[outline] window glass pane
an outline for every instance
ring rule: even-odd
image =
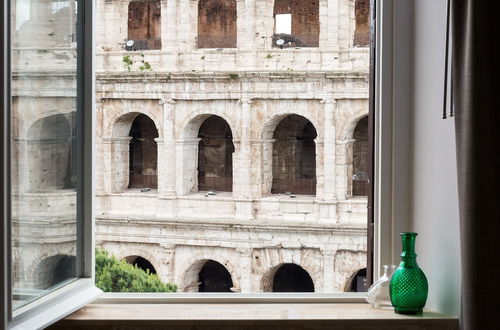
[[[96,150],[96,201],[97,285],[105,291],[156,291],[250,293],[271,292],[313,292],[320,293],[365,291],[367,272],[367,207],[369,190],[369,56],[369,0],[343,1],[332,7],[330,1],[303,0],[249,1],[220,0],[176,1],[135,0],[130,2],[97,0],[96,21]],[[125,279],[141,278],[140,282]]]
[[[79,260],[76,238],[77,234],[77,211],[76,132],[77,94],[76,73],[77,63],[76,40],[76,0],[10,0],[12,11],[11,29],[12,61],[11,147],[12,217],[12,278],[15,309],[49,292],[62,284],[76,277]]]

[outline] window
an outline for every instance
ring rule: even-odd
[[[297,0],[274,0],[274,18],[275,22],[273,40],[273,46],[278,47],[319,47],[320,22],[319,15],[319,0],[295,1]]]
[[[134,0],[129,2],[128,7],[128,40],[126,44],[126,50],[150,50],[161,49],[161,4],[160,0]]]
[[[199,0],[198,7],[198,34],[197,38],[198,42],[198,48],[235,48],[237,43],[237,5],[236,0]]]
[[[2,23],[10,24],[10,30],[2,28],[2,41],[2,117],[2,227],[10,236],[2,238],[2,248],[10,257],[1,263],[8,266],[2,293],[8,300],[2,304],[2,320],[12,320],[9,325],[23,328],[42,327],[53,321],[54,314],[48,315],[39,306],[50,305],[64,313],[81,306],[99,294],[92,280],[92,207],[92,116],[92,94],[88,82],[92,82],[92,51],[84,41],[84,30],[92,26],[83,13],[92,13],[90,2],[69,0],[37,1],[12,0],[2,5]],[[69,300],[68,291],[80,295],[78,301]],[[6,8],[10,9],[11,15],[7,15]]]
[[[113,119],[100,124],[98,128],[102,139],[96,143],[99,153],[108,148],[97,167],[101,182],[96,184],[107,193],[97,196],[97,202],[101,207],[97,225],[109,225],[109,230],[113,231],[113,224],[105,223],[107,217],[114,216],[107,207],[114,204],[123,206],[120,212],[127,213],[133,208],[156,214],[154,208],[158,201],[152,199],[149,194],[139,194],[133,198],[122,193],[129,184],[124,178],[129,174],[127,167],[130,163],[130,138],[140,139],[132,128],[135,119],[142,115],[147,115],[155,125],[158,138],[153,134],[146,138],[157,139],[157,168],[158,194],[166,204],[171,202],[160,193],[170,192],[172,187],[178,196],[176,213],[192,219],[195,200],[200,218],[216,214],[222,220],[228,214],[239,220],[248,220],[255,216],[265,216],[267,210],[279,210],[280,214],[292,214],[295,221],[314,219],[319,223],[331,219],[344,224],[353,221],[347,217],[334,219],[332,208],[326,197],[330,194],[342,197],[339,209],[350,207],[348,176],[337,177],[337,173],[328,173],[324,169],[325,164],[338,164],[343,173],[348,172],[348,150],[341,142],[337,143],[335,136],[344,137],[345,130],[332,133],[322,125],[332,119],[324,115],[332,113],[331,109],[347,107],[349,97],[332,100],[332,95],[317,94],[312,103],[310,98],[290,101],[290,95],[284,84],[273,75],[264,78],[277,84],[264,86],[264,90],[270,94],[282,92],[284,97],[266,102],[250,94],[231,98],[224,107],[217,107],[218,99],[214,99],[212,94],[202,99],[186,99],[193,76],[185,73],[172,73],[165,77],[164,81],[179,82],[184,86],[184,93],[177,93],[173,90],[162,90],[168,96],[151,93],[149,99],[143,100],[133,94],[140,89],[133,85],[114,83],[116,93],[105,93],[105,81],[99,81],[99,111],[109,111]],[[223,254],[226,247],[220,246],[201,252],[194,246],[181,246],[175,249],[168,245],[145,244],[147,252],[154,255],[174,255],[178,262],[184,266],[182,275],[190,277],[183,282],[194,284],[197,291],[211,287],[210,280],[215,274],[227,280],[214,287],[233,288],[232,292],[250,290],[255,286],[238,275],[241,270],[254,266],[259,290],[278,291],[284,287],[302,292],[324,290],[328,292],[350,290],[354,287],[350,284],[363,277],[361,260],[367,260],[362,251],[348,258],[356,258],[356,264],[347,266],[335,260],[335,254],[353,253],[342,249],[334,250],[304,249],[297,245],[289,245],[287,250],[267,247],[252,249],[241,247],[233,251],[237,258],[214,258]],[[309,201],[287,202],[294,197],[286,196],[285,204],[269,195],[273,185],[273,153],[274,134],[281,121],[292,115],[307,118],[304,127],[291,131],[296,138],[292,146],[306,150],[307,156],[302,164],[289,163],[300,169],[300,177],[312,177],[313,159],[316,163],[316,196],[325,197],[323,213],[317,212]],[[239,199],[231,200],[228,207],[212,196],[194,196],[198,173],[198,162],[201,126],[212,116],[223,118],[231,129],[231,137],[234,150],[232,154],[232,170],[234,193]],[[89,277],[88,261],[79,266],[78,255],[73,259],[66,254],[54,254],[52,259],[40,262],[41,269],[68,269],[75,261],[78,277]],[[91,132],[94,127],[75,118],[76,148],[61,147],[57,157],[65,164],[64,157],[86,158],[77,155],[82,146],[78,144],[78,125],[83,125],[85,132]],[[241,84],[243,78],[250,84],[254,83],[252,76],[239,72],[220,78],[226,89],[218,89],[222,93]],[[262,125],[258,127],[246,127],[226,114],[235,109],[241,110],[242,118],[253,118]],[[334,269],[345,282],[335,286],[327,279],[317,281],[325,268]],[[122,178],[112,184],[120,189],[110,189],[102,178],[116,170],[110,165],[117,160],[126,165],[109,178]],[[359,119],[366,107],[359,106],[363,111],[347,116],[344,128]],[[158,266],[147,254],[142,259],[148,260],[158,273],[170,270],[167,265]],[[323,154],[325,148],[332,148],[338,157],[318,160],[318,156]],[[72,275],[62,274],[62,277],[47,277],[41,281],[46,286]],[[232,230],[236,223],[225,222],[227,235],[235,237],[241,233]],[[176,164],[173,176],[162,175],[172,164]],[[109,240],[102,244],[111,249],[116,249],[118,245]],[[250,201],[240,196],[255,196],[259,199],[258,204]],[[174,125],[169,125],[168,118],[173,114],[178,115]],[[130,93],[127,102],[119,101],[120,94]],[[146,262],[130,258],[129,262],[139,265]],[[317,83],[303,80],[310,85],[316,93]],[[207,86],[214,82],[212,78],[198,85]],[[328,186],[327,176],[339,184]],[[65,128],[54,135],[68,136]],[[314,115],[306,116],[304,109],[311,109]],[[75,167],[77,181],[80,166],[78,162]],[[262,155],[261,159],[251,159],[252,154]],[[154,103],[155,107],[144,107],[145,103]],[[79,3],[79,13],[84,11],[83,4]],[[222,162],[225,171],[228,164],[226,159]],[[162,111],[165,117],[159,117],[157,111]],[[136,255],[131,253],[121,257],[125,258]],[[240,166],[245,164],[257,164],[250,167]],[[92,86],[86,85],[85,90],[90,91]],[[64,126],[58,118],[56,125]],[[309,261],[324,260],[320,264]],[[81,105],[75,100],[76,110]],[[134,234],[124,230],[123,235]],[[153,131],[153,126],[148,123],[149,130]],[[34,127],[44,127],[43,122]],[[171,177],[182,178],[177,182]],[[304,287],[295,286],[299,281]],[[115,145],[115,137],[121,145]],[[288,282],[282,279],[298,279]],[[356,63],[354,56],[349,62]],[[165,213],[163,220],[171,215]],[[225,135],[219,139],[230,139]],[[167,126],[162,124],[166,117]],[[39,138],[44,135],[32,134]],[[266,177],[263,172],[272,174]],[[195,257],[187,258],[188,253]],[[121,116],[134,113],[125,118]],[[265,265],[266,258],[271,261]]]

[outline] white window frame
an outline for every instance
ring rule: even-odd
[[[93,22],[94,0],[78,1],[77,38],[78,42],[77,87],[78,92],[77,105],[78,110],[77,130],[81,130],[82,142],[77,157],[77,167],[83,178],[81,188],[81,196],[79,200],[80,213],[77,222],[77,245],[82,261],[77,267],[79,278],[64,285],[24,306],[12,311],[11,252],[10,225],[10,189],[8,177],[10,176],[9,160],[10,146],[10,30],[10,0],[2,2],[0,13],[2,20],[0,41],[2,46],[1,61],[2,78],[0,85],[2,100],[1,108],[0,131],[2,150],[0,165],[0,181],[1,185],[0,216],[2,223],[0,241],[0,252],[2,257],[0,294],[2,298],[0,321],[1,328],[10,329],[41,329],[96,299],[102,292],[95,287],[94,272],[94,211],[93,207],[94,189],[94,132],[95,122],[93,109],[95,96],[94,83],[94,26]]]
[[[397,232],[409,230],[410,226],[411,140],[411,77],[412,13],[413,5],[411,0],[376,0],[376,70],[375,79],[376,89],[374,97],[375,107],[375,181],[374,206],[375,210],[374,253],[374,278],[378,279],[383,264],[397,263],[400,248]],[[84,223],[83,236],[84,268],[83,277],[30,304],[20,313],[12,314],[10,302],[10,251],[8,211],[5,207],[9,204],[8,188],[0,178],[2,185],[0,204],[2,227],[0,239],[0,251],[2,258],[0,277],[0,287],[2,311],[0,317],[1,325],[9,329],[24,328],[41,328],[56,321],[94,299],[100,292],[94,285],[94,249],[93,188],[94,166],[92,158],[94,154],[94,74],[93,23],[94,5],[92,1],[78,1],[84,19],[79,21],[87,37],[83,45],[85,60],[80,68],[83,81],[83,102],[86,115],[83,125],[85,132],[93,132],[86,135],[83,156],[85,175],[88,179],[84,187]],[[198,303],[227,302],[271,302],[275,303],[294,302],[363,302],[364,293],[309,294],[305,293],[275,294],[173,294],[144,294],[108,293],[101,296],[99,303],[163,303],[186,302]],[[3,48],[1,60],[2,71],[7,64],[9,33],[7,11],[10,1],[3,1],[0,14],[3,20],[1,40]],[[7,152],[2,154],[0,162],[0,176],[6,177],[8,173],[6,154],[8,154],[8,119],[2,111],[0,133],[2,146]],[[9,77],[3,74],[0,82],[2,110],[8,106],[8,98],[3,95],[9,91]]]

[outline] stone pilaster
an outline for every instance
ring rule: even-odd
[[[321,103],[324,105],[324,178],[324,189],[323,200],[336,200],[336,195],[335,181],[336,157],[335,153],[336,151],[336,139],[335,112],[336,102],[334,98],[323,99]]]
[[[322,250],[323,258],[323,288],[322,293],[328,293],[335,292],[335,278],[334,274],[335,262],[335,256],[336,250]]]
[[[105,180],[105,194],[122,192],[128,188],[129,180],[129,145],[132,138],[127,136],[128,137],[117,137],[105,138],[103,139],[104,147],[104,154],[106,158],[104,162],[104,176],[109,179]]]
[[[323,199],[324,193],[325,178],[324,175],[324,141],[320,139],[315,139],[316,153],[316,195],[318,199]]]
[[[350,140],[337,141],[336,144],[337,145],[336,152],[336,182],[337,200],[346,200],[349,195],[351,194],[349,190],[349,182],[352,181],[352,151],[353,145],[355,140],[349,139]]]
[[[237,249],[238,255],[239,269],[239,273],[241,277],[240,280],[240,285],[239,292],[244,293],[253,293],[252,282],[252,249]]]
[[[176,191],[177,195],[185,195],[197,191],[198,187],[197,171],[198,161],[198,147],[200,138],[194,138],[190,139],[186,139],[176,142],[176,178],[177,176],[176,185]]]
[[[160,151],[160,143],[158,146],[158,186],[160,196],[171,196],[175,195],[176,189],[176,148],[174,132],[174,112],[175,102],[172,98],[165,101],[161,101],[163,104],[163,133],[164,137]]]
[[[177,19],[178,9],[177,10],[178,0],[161,0],[161,34],[162,50],[167,51],[175,51],[178,43],[177,38],[177,32],[178,23]]]

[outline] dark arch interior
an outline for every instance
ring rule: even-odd
[[[369,150],[368,135],[368,117],[366,116],[358,121],[353,136],[355,140],[353,147],[353,173],[352,180],[353,178],[352,195],[355,196],[367,196],[369,188],[368,175],[368,154]]]
[[[214,115],[206,119],[200,127],[198,137],[200,139],[198,153],[198,190],[203,191],[211,190],[222,191],[232,191],[232,156],[235,149],[232,140],[232,132],[228,123],[223,118]]]
[[[233,284],[230,273],[228,271],[223,265],[213,260],[208,260],[204,265],[201,270],[199,274],[199,292],[232,292],[230,287],[233,287]]]
[[[156,271],[152,264],[146,259],[139,256],[131,256],[126,258],[125,257],[126,262],[131,264],[147,272],[149,269],[149,273],[154,274],[156,274]]]
[[[275,141],[273,145],[273,180],[271,193],[275,194],[282,193],[287,193],[315,195],[316,191],[316,146],[314,140],[317,136],[316,130],[310,121],[301,116],[295,115],[289,115],[282,120],[277,126],[273,134]]]
[[[277,270],[274,276],[273,281],[273,292],[314,292],[314,284],[309,274],[301,267],[295,264],[284,264]]]
[[[154,139],[158,137],[158,131],[152,119],[145,115],[141,114],[136,117],[133,122],[130,131],[129,136],[132,137],[129,148],[129,169],[130,173],[129,178],[129,188],[146,188],[157,189],[157,159],[158,155],[157,148],[157,144]]]
[[[29,129],[27,133],[28,142],[27,145],[27,151],[30,155],[28,164],[29,174],[30,190],[36,192],[75,188],[76,182],[75,172],[74,139],[69,120],[65,115],[60,114],[43,118],[35,122]]]
[[[351,280],[350,287],[347,289],[351,292],[365,292],[367,291],[366,282],[366,268],[364,268],[355,273]]]

